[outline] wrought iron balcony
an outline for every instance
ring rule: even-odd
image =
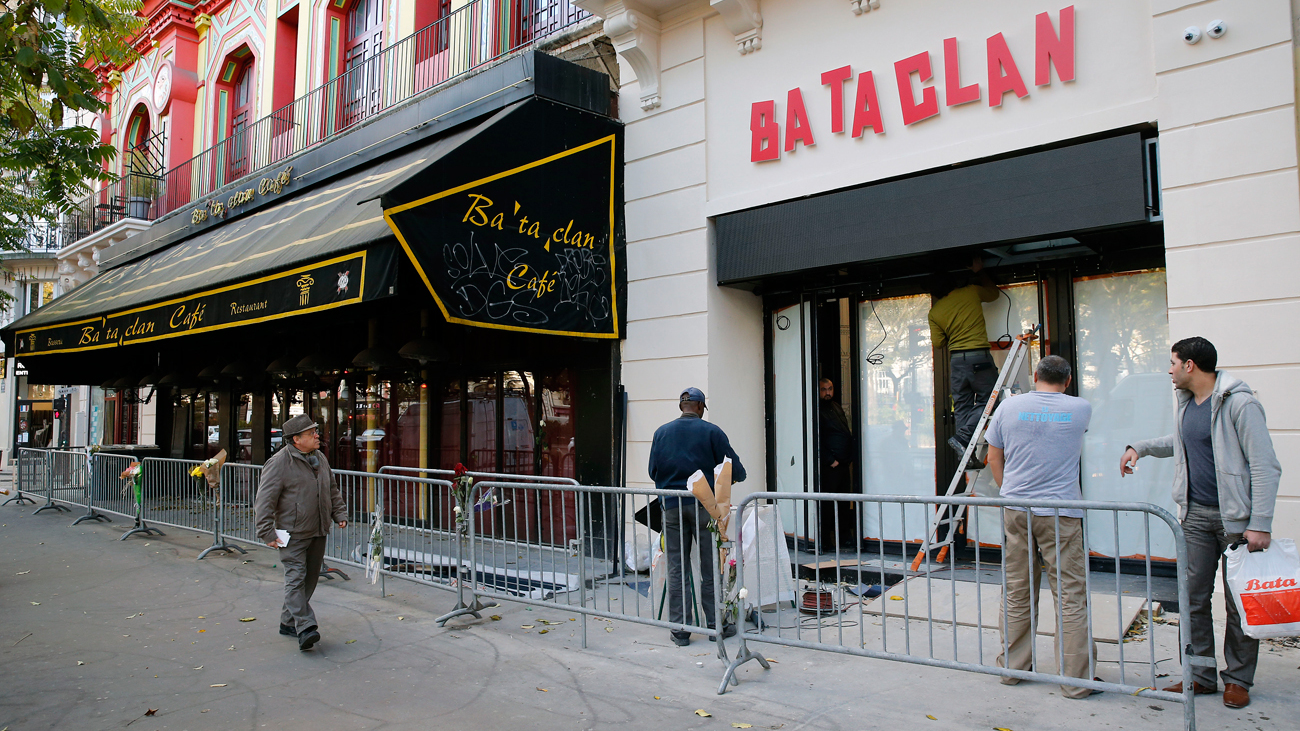
[[[152,221],[191,204],[230,183],[273,166],[476,69],[524,49],[557,32],[586,21],[591,15],[569,0],[520,0],[506,4],[498,0],[475,0],[421,30],[368,57],[354,61],[336,77],[262,119],[235,130],[232,134],[188,161],[158,175],[130,173],[92,195],[65,219],[63,237],[65,246],[128,217]],[[511,8],[509,17],[502,17],[502,9]]]

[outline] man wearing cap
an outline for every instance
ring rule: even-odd
[[[321,639],[315,615],[309,603],[318,582],[331,522],[346,528],[346,507],[327,460],[321,451],[318,425],[305,415],[296,415],[283,424],[283,436],[288,443],[263,465],[255,506],[255,523],[257,538],[270,547],[279,548],[285,575],[285,595],[280,624],[281,635],[297,637],[301,650],[308,650]],[[276,537],[276,528],[287,531],[290,537],[286,545],[280,546]]]
[[[745,480],[746,472],[722,428],[702,419],[706,406],[704,392],[692,387],[684,390],[679,397],[680,417],[661,426],[655,431],[649,458],[648,471],[658,490],[688,490],[687,480],[698,470],[703,472],[712,487],[715,467],[729,457],[732,461],[732,481],[736,484]],[[667,576],[669,621],[676,624],[686,624],[686,587],[683,571],[683,563],[689,560],[692,544],[697,541],[701,578],[700,592],[705,623],[711,629],[715,624],[714,582],[715,577],[713,539],[708,524],[711,519],[707,511],[692,497],[674,496],[660,497],[659,502],[662,509],[665,550],[668,560]],[[684,646],[690,645],[690,632],[674,630],[671,637],[675,645]],[[729,637],[735,634],[735,626],[725,626],[724,635]]]

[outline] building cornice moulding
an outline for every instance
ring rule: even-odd
[[[880,0],[849,0],[850,6],[855,15],[861,15],[875,9],[880,9]]]
[[[661,106],[660,83],[659,39],[661,29],[657,14],[630,0],[578,0],[578,6],[602,18],[604,31],[611,41],[616,51],[634,69],[640,89],[640,106],[643,111],[651,111]]]
[[[735,38],[738,52],[745,55],[761,49],[761,32],[763,22],[759,7],[759,0],[710,0],[711,7],[718,11],[724,23]]]

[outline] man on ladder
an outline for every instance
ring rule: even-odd
[[[997,382],[998,370],[990,353],[988,335],[981,303],[996,301],[1000,294],[998,288],[983,267],[983,263],[978,255],[973,258],[970,268],[976,276],[976,282],[957,288],[951,274],[945,271],[936,272],[931,279],[931,294],[936,299],[928,316],[934,348],[938,349],[946,346],[950,354],[950,389],[953,405],[956,434],[946,442],[959,456],[963,456],[985,405],[985,398]],[[965,469],[981,469],[983,464],[972,454]]]

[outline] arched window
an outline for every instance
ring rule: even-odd
[[[230,182],[247,174],[250,170],[249,160],[250,146],[249,128],[255,120],[256,104],[256,93],[255,58],[248,46],[244,45],[228,55],[223,62],[217,86],[216,139],[224,145],[224,182]]]
[[[124,144],[126,154],[122,156],[123,166],[123,174],[138,173],[148,174],[154,172],[148,167],[147,154],[147,143],[150,137],[151,129],[150,114],[144,104],[138,104],[133,111],[129,119]]]

